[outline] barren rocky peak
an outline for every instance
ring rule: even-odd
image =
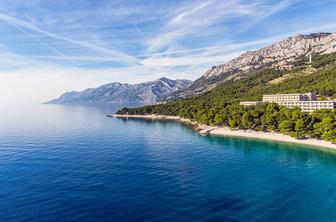
[[[315,53],[320,54],[326,54],[336,52],[336,33],[315,33],[307,35],[298,35],[279,42],[256,51],[249,51],[234,59],[226,63],[221,65],[215,66],[208,70],[203,76],[205,79],[215,77],[221,74],[234,71],[243,72],[251,69],[258,68],[265,65],[283,65],[287,63],[303,57],[308,56]]]

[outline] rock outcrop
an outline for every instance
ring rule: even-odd
[[[278,43],[261,49],[256,51],[249,51],[234,59],[225,64],[213,67],[207,71],[204,75],[205,78],[210,78],[214,76],[217,76],[223,73],[233,71],[241,71],[243,72],[248,70],[258,68],[270,64],[274,65],[278,64],[280,65],[297,60],[298,58],[307,56],[313,54],[326,54],[336,52],[336,34],[326,33],[314,33],[316,34],[304,35],[300,35],[293,37],[291,37]]]
[[[218,83],[235,77],[239,75],[242,75],[248,71],[264,67],[283,67],[288,68],[292,62],[296,61],[299,59],[307,57],[314,54],[327,54],[336,52],[336,33],[315,33],[308,35],[298,35],[279,42],[256,51],[249,51],[230,61],[224,64],[218,65],[211,68],[202,76],[198,79],[187,89],[175,95],[175,97],[183,97],[208,90],[212,88]]]

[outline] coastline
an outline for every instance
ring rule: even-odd
[[[108,115],[106,116],[117,118],[127,118],[142,119],[163,120],[167,120],[176,121],[188,124],[193,126],[200,134],[205,135],[222,136],[246,138],[250,138],[257,139],[274,141],[281,142],[292,143],[311,146],[316,147],[332,149],[336,150],[336,144],[332,144],[331,142],[327,141],[310,138],[308,139],[299,140],[284,134],[273,132],[265,132],[249,130],[233,130],[227,127],[213,127],[205,125],[199,124],[195,121],[192,121],[188,119],[181,118],[177,116],[153,115],[119,115]]]

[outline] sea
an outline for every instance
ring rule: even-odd
[[[293,144],[241,138],[202,136],[188,126],[177,122],[130,119],[120,119],[110,118],[105,115],[114,113],[120,106],[100,107],[61,105],[35,105],[27,107],[1,108],[0,115],[0,221],[113,221],[117,222],[130,221],[190,222],[283,221],[336,221],[336,152],[328,150]]]

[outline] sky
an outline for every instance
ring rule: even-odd
[[[0,0],[0,106],[17,103],[41,103],[54,98],[67,91],[80,90],[110,82],[133,83],[145,82],[163,77],[195,80],[212,66],[224,63],[248,50],[255,50],[297,34],[307,34],[315,32],[336,32],[336,0],[257,0],[253,1],[235,0],[80,0],[73,1],[65,0]]]

